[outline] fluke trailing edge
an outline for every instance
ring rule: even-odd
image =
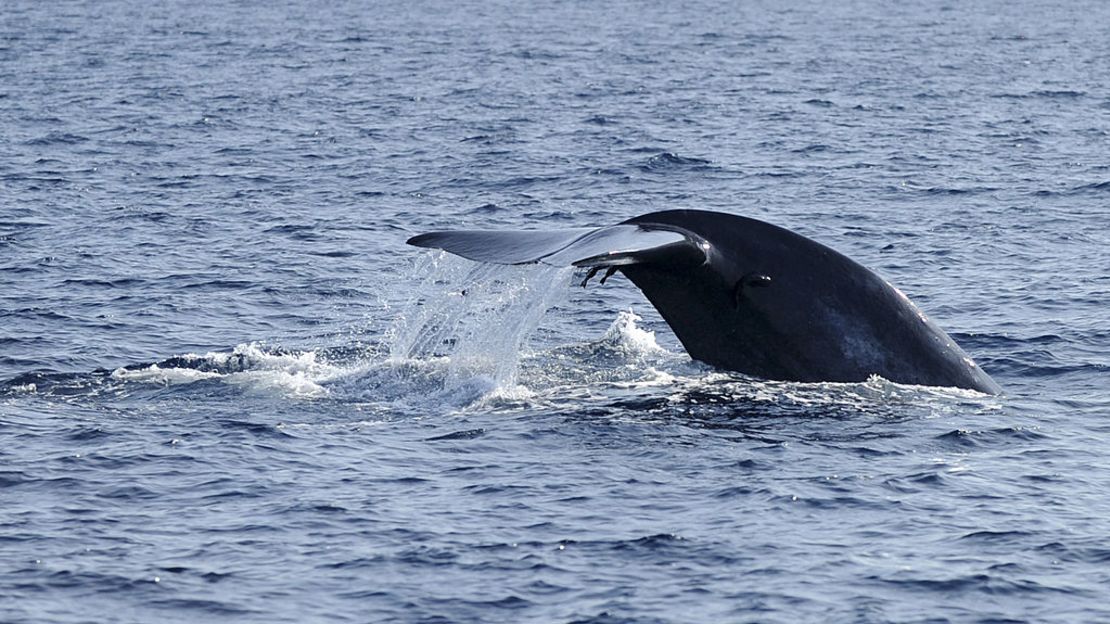
[[[504,264],[541,263],[589,268],[583,286],[603,269],[602,283],[617,270],[629,278],[655,306],[693,358],[718,367],[768,379],[813,382],[859,382],[875,374],[897,383],[965,388],[993,394],[1001,389],[946,333],[924,315],[905,295],[867,268],[828,247],[785,229],[754,219],[709,211],[677,210],[646,214],[609,227],[544,231],[442,231],[418,235],[407,241],[411,245],[442,249],[474,261]]]

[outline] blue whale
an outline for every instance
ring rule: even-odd
[[[601,283],[618,271],[634,283],[662,315],[692,358],[714,366],[766,379],[806,382],[861,382],[876,374],[896,383],[964,388],[991,394],[1000,393],[1000,387],[951,338],[900,291],[872,271],[831,248],[786,229],[751,218],[709,211],[675,210],[647,214],[607,227],[540,231],[436,231],[409,238],[410,245],[441,249],[475,261],[504,264],[540,263],[589,269],[582,286],[604,269]]]

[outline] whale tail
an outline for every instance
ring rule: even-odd
[[[436,231],[414,236],[406,242],[417,247],[438,248],[474,261],[510,265],[541,263],[556,266],[571,266],[596,269],[607,267],[614,269],[624,266],[657,262],[672,264],[703,263],[708,246],[699,236],[677,228],[663,228],[629,224],[619,224],[608,227],[543,231],[503,231],[481,230]]]
[[[824,245],[783,228],[751,218],[705,211],[675,210],[646,214],[608,227],[546,231],[438,231],[411,237],[409,245],[438,248],[477,262],[517,265],[539,263],[588,269],[583,285],[605,268],[601,283],[618,270],[643,292],[693,358],[718,367],[769,379],[847,382],[865,380],[876,374],[899,383],[969,388],[989,393],[999,393],[999,387],[937,326],[895,288],[867,268]]]

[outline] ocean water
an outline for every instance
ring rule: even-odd
[[[1056,2],[518,2],[41,2],[5,0],[0,15],[0,622],[1089,622],[1110,620],[1110,159],[1110,5],[1096,1]],[[670,207],[719,210],[768,220],[826,243],[880,272],[914,299],[1006,389],[1002,396],[886,383],[794,384],[752,379],[693,363],[642,295],[622,277],[581,289],[573,269],[483,266],[403,244],[411,234],[443,228],[540,228],[603,225]]]

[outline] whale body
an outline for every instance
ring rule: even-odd
[[[618,271],[635,284],[662,315],[691,357],[710,365],[766,379],[805,382],[861,382],[876,374],[895,383],[965,388],[996,395],[1001,388],[938,326],[896,288],[869,269],[825,245],[778,226],[742,216],[700,210],[672,210],[642,215],[609,227],[558,230],[514,231],[461,230],[429,232],[408,239],[410,245],[441,249],[474,261],[504,264],[541,263],[590,269],[582,285],[603,269],[602,282]]]

